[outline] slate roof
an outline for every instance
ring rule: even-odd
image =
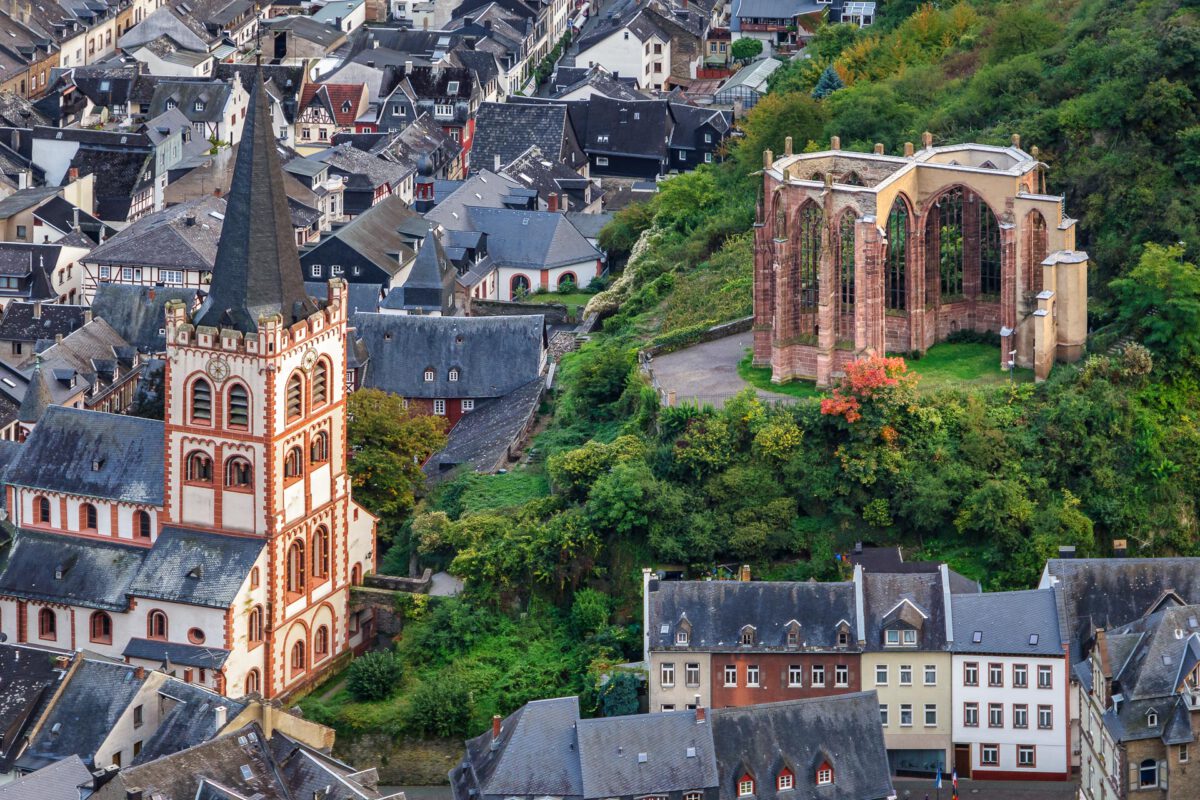
[[[713,710],[709,712],[720,775],[720,799],[729,800],[737,796],[737,783],[747,770],[756,778],[756,800],[879,800],[894,796],[875,691],[827,697]],[[785,764],[796,774],[795,789],[778,792],[773,777]],[[834,769],[834,784],[828,787],[817,787],[812,777],[824,760]]]
[[[446,446],[429,458],[423,466],[425,474],[435,480],[457,467],[466,467],[475,472],[492,472],[504,463],[513,445],[523,433],[536,412],[544,390],[544,380],[539,377],[499,398],[476,401],[475,409],[462,416],[449,433]]]
[[[491,208],[468,208],[469,229],[485,232],[488,237],[488,255],[500,266],[546,269],[600,259],[602,254],[589,242],[560,213]]]
[[[367,788],[377,777],[376,769],[372,768],[361,771],[284,735],[276,733],[269,743],[279,774],[294,798],[323,797],[333,800],[359,800],[363,798],[380,798],[379,791]],[[403,800],[403,794],[392,795],[395,800]]]
[[[31,128],[37,125],[49,125],[50,121],[27,99],[13,92],[9,91],[0,93],[0,124],[8,127],[21,128]]]
[[[70,405],[83,391],[91,392],[93,397],[101,396],[111,386],[138,368],[136,349],[123,339],[103,319],[96,317],[58,342],[44,339],[36,342],[37,357],[41,362],[40,370],[42,378],[53,377],[47,384],[52,402],[62,405]],[[39,417],[27,416],[22,408],[22,422],[35,422]]]
[[[108,736],[119,718],[136,695],[145,679],[138,680],[133,666],[83,657],[44,719],[37,734],[17,762],[21,769],[36,769],[72,755],[78,755],[91,767],[96,751]]]
[[[580,38],[577,43],[579,60],[584,61],[588,60],[583,54],[588,50],[619,32],[628,29],[632,35],[642,42],[646,42],[654,38],[658,38],[664,42],[670,42],[670,37],[653,19],[652,15],[643,10],[632,17],[624,20],[613,20],[607,25],[598,26],[594,31]]]
[[[168,660],[172,664],[199,668],[218,669],[226,662],[230,651],[222,649],[176,642],[169,642],[135,637],[130,639],[122,653],[126,659],[138,659],[151,661],[160,664]]]
[[[1053,657],[1064,655],[1063,640],[1059,633],[1057,609],[1054,589],[951,595],[954,640],[951,650],[958,653],[1026,654]],[[975,641],[977,632],[979,641]]]
[[[106,321],[122,338],[143,353],[165,353],[165,305],[172,300],[180,300],[190,309],[200,293],[195,288],[167,287],[152,287],[105,282],[101,282],[92,303],[92,311],[95,316]]]
[[[316,306],[306,294],[279,161],[266,90],[260,81],[252,86],[232,183],[227,198],[227,211],[217,251],[209,294],[195,318],[197,325],[233,327],[244,333],[257,332],[260,316],[280,314],[287,325],[316,313]]]
[[[509,164],[532,146],[536,146],[547,157],[576,170],[587,161],[576,144],[565,107],[560,105],[521,105],[489,102],[480,104],[476,114],[475,134],[472,143],[472,163],[488,169],[495,169],[497,155],[501,166]]]
[[[163,421],[51,405],[25,443],[19,458],[10,464],[6,477],[8,483],[33,488],[155,506],[163,505]]]
[[[125,611],[128,607],[126,592],[140,569],[147,551],[142,547],[105,541],[66,536],[22,529],[15,536],[7,562],[0,576],[0,594],[12,596],[114,611]],[[62,567],[62,578],[56,577],[58,567]]]
[[[415,166],[386,159],[361,151],[347,143],[341,145],[327,148],[306,158],[306,160],[327,165],[334,171],[348,176],[347,189],[374,189],[383,185],[397,187],[404,178],[415,172]]]
[[[34,211],[34,216],[59,231],[72,232],[77,212],[80,230],[89,238],[85,245],[90,249],[95,247],[102,235],[111,237],[117,232],[95,217],[61,197],[55,196]],[[69,242],[65,238],[56,243],[64,246]]]
[[[587,123],[584,148],[590,154],[628,155],[638,157],[664,158],[674,121],[667,100],[647,100],[635,101],[617,100],[597,95],[586,101]]]
[[[0,644],[0,675],[4,676],[0,684],[0,769],[10,772],[11,758],[19,751],[26,728],[35,722],[40,711],[50,699],[61,676],[51,652],[30,645]],[[10,792],[5,796],[6,786],[0,786],[0,796],[8,800],[18,800],[19,795]]]
[[[575,746],[576,734],[575,726],[580,720],[578,701],[574,696],[529,702],[502,721],[498,748],[493,749],[491,730],[466,742],[466,756],[464,762],[449,774],[457,800],[465,800],[471,787],[486,797],[545,796],[580,798],[583,794],[583,782],[579,756]]]
[[[587,239],[597,239],[602,229],[613,219],[614,215],[610,212],[590,213],[567,211],[564,216]]]
[[[417,252],[408,275],[402,285],[391,290],[380,304],[380,308],[424,312],[452,313],[454,308],[454,283],[457,272],[448,260],[440,242],[433,231],[429,230]]]
[[[724,136],[730,128],[730,118],[726,112],[705,107],[689,105],[684,103],[670,102],[670,112],[675,124],[671,128],[670,144],[671,148],[695,149],[699,129],[706,124],[710,125],[720,137]]]
[[[370,355],[364,386],[381,389],[408,398],[479,398],[500,397],[540,376],[544,350],[544,320],[542,316],[446,317],[357,313],[351,320],[357,338],[364,342]],[[435,380],[426,382],[423,374],[428,367],[434,370]],[[459,380],[451,382],[447,376],[452,368],[459,371]]]
[[[466,181],[448,181],[434,180],[436,206],[425,214],[426,218],[441,225],[447,229],[460,230],[468,228],[467,208],[472,206],[504,208],[505,199],[520,191],[527,191],[518,182],[490,170],[490,166],[481,170]]]
[[[1200,558],[1114,558],[1110,559],[1052,559],[1047,562],[1041,585],[1056,585],[1060,627],[1069,638],[1071,663],[1083,660],[1091,646],[1096,628],[1111,628],[1140,619],[1169,590],[1175,592],[1187,604],[1200,604]]]
[[[591,94],[599,94],[613,99],[630,100],[647,100],[648,96],[616,78],[602,67],[598,66],[584,72],[584,76],[563,87],[550,96],[554,98],[562,98],[585,88],[590,88],[595,91]]]
[[[899,619],[919,629],[917,649],[924,651],[946,650],[949,646],[947,624],[946,594],[944,594],[941,571],[930,573],[864,573],[863,578],[863,592],[866,650],[871,651],[884,650],[884,627]]]
[[[683,619],[691,625],[689,643],[680,650],[727,652],[753,652],[836,648],[839,623],[848,622],[850,637],[849,649],[856,650],[859,637],[856,627],[855,586],[848,582],[659,581],[657,590],[650,593],[649,632],[651,648],[657,650],[675,649],[675,635]],[[789,648],[787,642],[788,622],[799,621],[801,646]],[[740,645],[742,629],[749,624],[755,628],[753,645]]]
[[[528,149],[512,162],[505,165],[502,172],[525,187],[536,191],[545,200],[550,194],[562,194],[569,191],[583,195],[589,186],[591,181],[557,161],[547,159],[536,146]],[[559,207],[560,211],[568,205],[567,198],[562,198]]]
[[[232,698],[224,697],[202,687],[186,683],[175,678],[169,678],[158,689],[158,697],[174,704],[161,720],[159,727],[144,743],[140,754],[134,759],[133,764],[142,764],[200,744],[213,738],[219,733],[215,711],[216,707],[226,707],[226,721],[232,720],[246,708],[246,704]],[[171,663],[189,666],[214,667],[220,664],[191,664],[177,660],[172,653]]]
[[[62,760],[48,765],[28,775],[18,778],[11,783],[0,785],[0,800],[78,800],[81,796],[80,786],[91,786],[93,778],[90,771],[77,754],[73,754]]]
[[[264,24],[272,31],[288,31],[298,38],[318,44],[324,47],[329,47],[338,43],[344,39],[345,34],[333,26],[319,22],[307,16],[293,14],[271,20]]]
[[[348,299],[348,313],[352,315],[356,312],[377,312],[380,300],[380,286],[376,284],[362,283],[347,283]],[[311,297],[322,298],[327,296],[328,287],[325,283],[309,281],[305,283],[306,290]]]
[[[322,236],[321,241],[304,253],[304,263],[330,263],[323,260],[322,251],[326,248],[334,250],[333,243],[339,241],[343,243],[389,275],[394,275],[414,256],[410,243],[411,237],[403,235],[401,229],[415,223],[427,230],[427,225],[404,201],[399,195],[390,195],[347,223]],[[325,297],[327,290],[323,290],[317,297]],[[380,287],[376,284],[371,284],[376,291]]]
[[[149,117],[156,117],[168,109],[168,101],[174,101],[176,107],[192,122],[202,122],[215,123],[222,119],[232,91],[231,83],[214,80],[175,80],[159,80],[151,98]],[[197,100],[203,104],[201,111],[196,109]]]
[[[134,596],[216,608],[226,608],[231,604],[264,547],[265,541],[257,538],[222,535],[164,525],[128,590]]]
[[[745,18],[789,19],[802,15],[822,13],[825,6],[811,0],[734,0],[732,14],[733,19]]]
[[[78,169],[80,176],[95,175],[95,186],[94,193],[97,211],[101,219],[119,222],[129,219],[133,197],[149,188],[152,182],[155,162],[154,154],[140,151],[112,152],[108,150],[80,148],[70,163],[71,167]]]
[[[61,191],[60,187],[32,187],[20,190],[0,200],[0,219],[7,219],[19,213],[39,204],[48,199],[57,195]]]
[[[718,782],[718,769],[711,725],[698,722],[694,710],[582,720],[577,725],[584,798],[605,798],[656,793],[678,792],[716,786]]]

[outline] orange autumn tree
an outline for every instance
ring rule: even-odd
[[[845,375],[833,389],[832,396],[821,401],[821,414],[840,417],[848,423],[857,423],[868,413],[876,422],[886,425],[897,411],[911,405],[915,398],[915,387],[918,377],[915,373],[910,373],[903,358],[872,355],[847,364]]]

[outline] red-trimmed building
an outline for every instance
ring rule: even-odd
[[[315,146],[329,146],[334,135],[340,133],[370,133],[376,130],[374,117],[368,118],[369,106],[369,91],[365,84],[320,83],[306,85],[301,96],[296,121],[295,141],[297,147]]]

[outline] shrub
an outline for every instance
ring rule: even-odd
[[[466,734],[472,711],[472,699],[466,686],[456,678],[443,673],[421,683],[410,697],[408,723],[415,732],[425,736],[445,738],[460,737]]]
[[[607,626],[611,608],[610,597],[589,587],[576,592],[573,600],[570,616],[572,628],[576,634],[581,637],[591,636],[601,631]]]
[[[394,693],[402,677],[402,665],[393,651],[366,653],[352,662],[348,672],[347,687],[351,695],[357,700],[365,702],[377,701],[386,699]]]

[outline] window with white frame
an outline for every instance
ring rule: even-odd
[[[988,669],[989,678],[988,682],[991,687],[1003,687],[1003,665],[998,663],[990,663]]]
[[[660,684],[664,687],[673,687],[675,682],[675,667],[674,663],[662,663],[660,666]]]
[[[963,704],[963,721],[964,727],[978,727],[979,723],[979,710],[978,703],[973,702]]]
[[[875,670],[875,684],[878,686],[884,686],[888,685],[889,677],[889,669],[888,665],[882,664],[877,664]]]
[[[675,645],[688,645],[688,633],[686,629],[676,630]]]
[[[1018,745],[1017,750],[1017,763],[1018,767],[1032,768],[1036,765],[1035,748],[1033,745]]]
[[[904,646],[916,646],[917,642],[917,631],[910,629],[906,629],[901,632]]]
[[[924,704],[924,727],[937,727],[937,708],[936,704]]]
[[[831,769],[827,767],[823,767],[817,771],[817,785],[830,785],[833,781],[833,773]]]
[[[980,751],[980,762],[981,766],[996,766],[999,764],[998,745],[992,744],[982,744]]]
[[[900,727],[911,727],[913,723],[913,709],[912,704],[900,704]]]
[[[424,371],[424,382],[430,382],[434,381],[436,372],[432,369],[428,369]]]
[[[988,703],[988,715],[989,721],[988,726],[991,728],[1003,728],[1003,704],[997,703]]]
[[[110,277],[110,268],[107,266],[99,266],[98,276],[102,280],[108,280]]]
[[[708,164],[713,163],[713,154],[707,151],[704,155],[704,162]]]
[[[474,410],[475,404],[475,399],[461,399],[461,410],[465,412]]]
[[[1052,667],[1048,665],[1038,665],[1038,689],[1048,689],[1053,688]]]
[[[839,664],[835,666],[835,685],[838,687],[848,687],[848,665]]]
[[[436,415],[445,415],[446,409],[444,399],[435,399],[433,402],[433,413]]]
[[[885,640],[887,646],[899,646],[900,642],[900,631],[896,629],[890,629],[885,632]]]
[[[1028,685],[1028,667],[1024,664],[1014,664],[1012,670],[1012,679],[1014,688],[1026,688]]]
[[[788,669],[788,686],[793,688],[802,686],[802,677],[803,669],[801,665],[790,665]]]
[[[899,665],[899,685],[904,686],[912,686],[912,665]]]
[[[937,682],[937,665],[924,665],[924,686],[934,686]]]
[[[729,687],[737,687],[737,665],[725,665],[724,670],[724,686]]]
[[[794,775],[789,771],[785,770],[777,776],[777,791],[788,791],[794,789]]]
[[[1021,704],[1014,704],[1013,709],[1013,727],[1020,729],[1028,728],[1028,709],[1027,705]]]
[[[692,687],[697,687],[700,683],[700,665],[696,662],[690,662],[685,665],[685,681],[687,686]]]
[[[170,284],[179,285],[183,283],[183,272],[178,270],[161,270],[159,274],[161,281],[165,284]]]
[[[977,663],[972,662],[964,663],[964,686],[978,686],[979,682],[979,668]]]
[[[746,682],[747,686],[755,687],[759,686],[760,678],[760,671],[758,665],[747,665],[747,671]]]
[[[602,156],[596,156],[596,166],[609,166],[609,158]]]
[[[742,780],[739,781],[738,788],[738,797],[752,796],[754,793],[754,780],[748,776],[744,776]]]
[[[1053,725],[1053,710],[1052,706],[1046,705],[1038,705],[1038,728],[1045,730],[1052,729]]]
[[[880,720],[883,727],[887,727],[889,720],[889,705],[881,703],[878,707],[879,707]]]
[[[812,668],[812,687],[825,687],[825,667],[822,665],[814,665]]]
[[[457,382],[459,378],[459,373],[458,369],[454,368],[449,370],[448,376],[448,380],[452,382]]]

